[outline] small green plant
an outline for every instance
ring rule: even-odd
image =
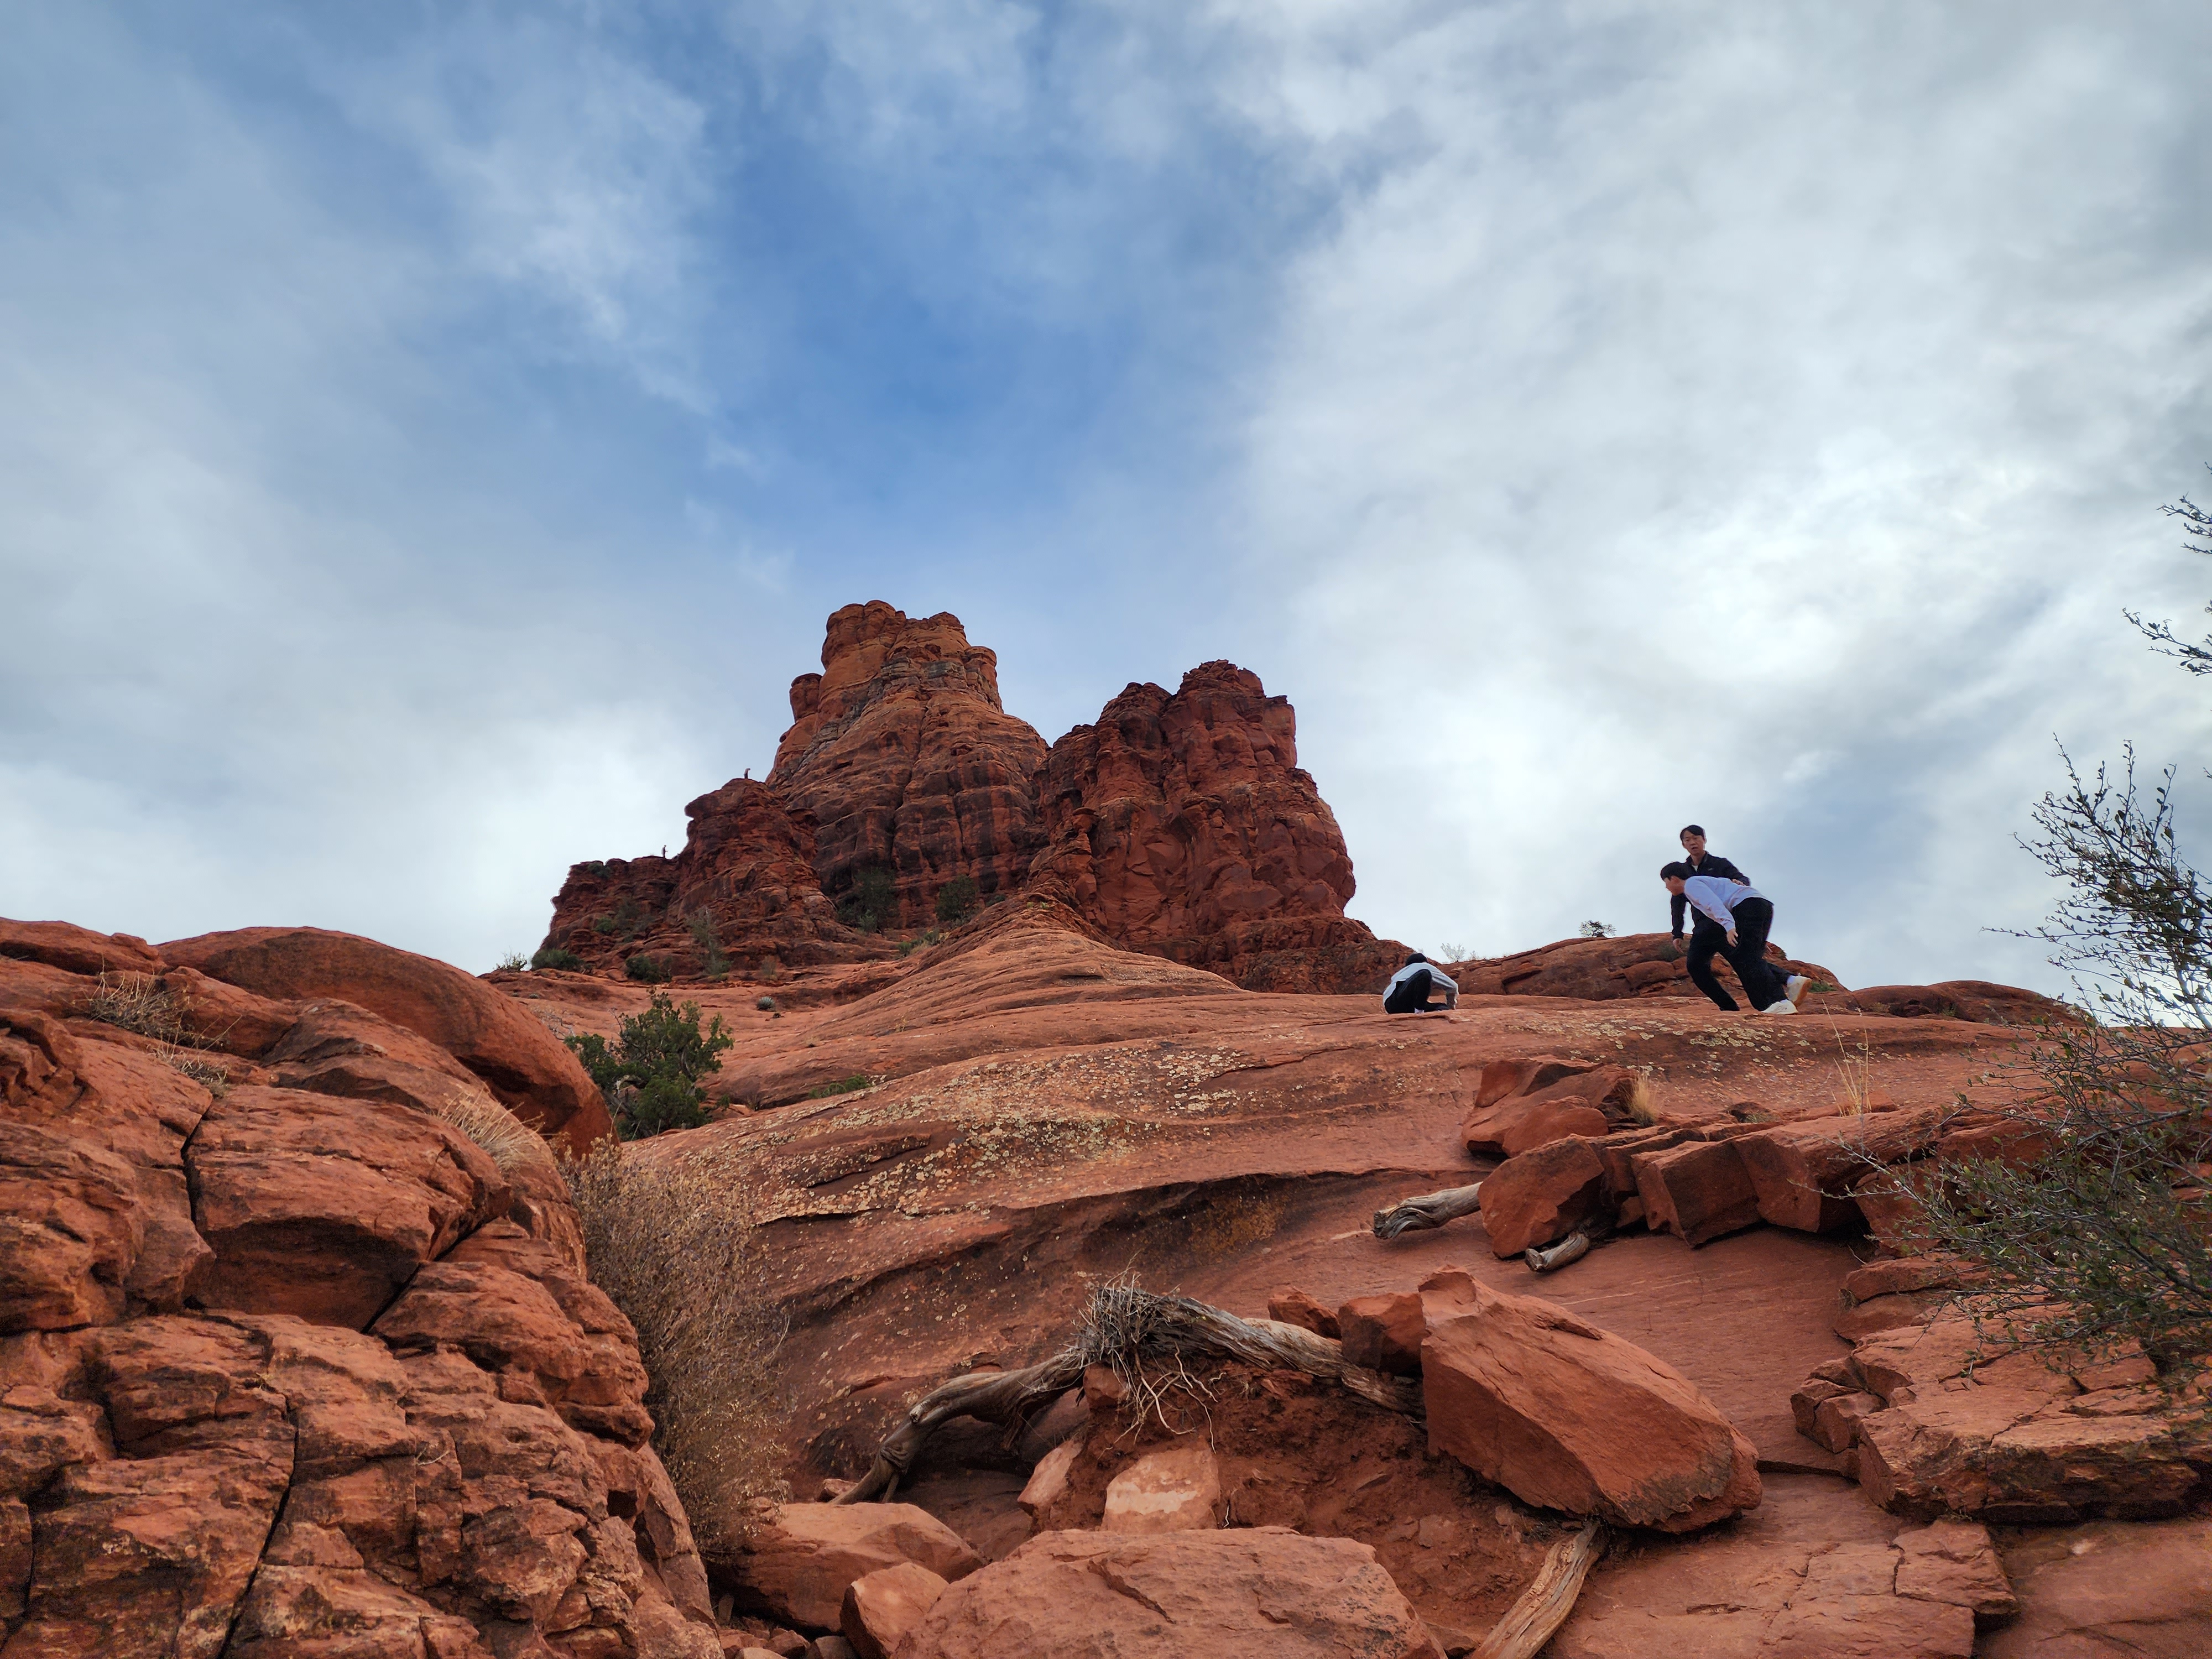
[[[954,876],[938,890],[934,905],[937,921],[948,925],[956,925],[966,920],[978,907],[977,887],[972,875],[963,873]]]
[[[576,867],[586,873],[596,878],[603,878],[607,872],[607,866],[605,860],[590,860]]]
[[[709,911],[702,907],[691,911],[687,920],[688,931],[701,956],[702,973],[710,979],[720,980],[727,976],[730,959],[719,941],[714,919]]]
[[[1582,923],[1578,931],[1583,939],[1599,939],[1613,937],[1617,930],[1613,925],[1601,921],[1590,920]]]
[[[617,925],[611,915],[602,915],[593,919],[590,925],[593,932],[605,935],[613,935],[617,930]]]
[[[840,921],[862,933],[875,933],[896,918],[896,877],[889,868],[880,866],[862,866],[855,874],[852,887],[838,902],[837,911]]]
[[[496,963],[495,971],[526,971],[530,965],[530,958],[519,952],[510,952],[501,957]]]
[[[940,942],[943,936],[937,929],[930,929],[913,938],[902,941],[898,947],[900,955],[903,957],[910,955],[917,949],[933,946]]]
[[[856,1073],[845,1078],[821,1084],[808,1091],[805,1097],[809,1099],[827,1098],[858,1091],[872,1085],[873,1079],[866,1074]]]
[[[654,991],[646,1011],[622,1020],[615,1043],[594,1033],[565,1038],[606,1099],[623,1139],[637,1139],[675,1128],[698,1127],[707,1121],[702,1080],[716,1068],[720,1055],[734,1043],[718,1015],[702,1027],[701,1009],[695,1002],[676,1005],[668,992]]]
[[[613,930],[626,939],[636,937],[643,929],[646,919],[645,908],[635,899],[626,897],[617,904],[611,918],[614,925]]]
[[[534,969],[577,970],[582,968],[581,959],[573,951],[561,946],[547,945],[540,948],[530,959],[529,966]]]
[[[665,960],[640,951],[625,960],[624,969],[627,977],[640,983],[653,984],[665,983],[673,976]]]

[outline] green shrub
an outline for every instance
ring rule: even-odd
[[[590,860],[576,867],[594,878],[603,878],[607,872],[607,866],[605,860]]]
[[[963,921],[978,908],[977,886],[972,876],[963,873],[954,877],[938,890],[935,900],[935,914],[939,921],[950,925]]]
[[[873,1080],[866,1074],[854,1074],[844,1078],[819,1085],[810,1090],[805,1097],[809,1099],[822,1099],[858,1091],[871,1086]]]
[[[625,939],[636,937],[643,929],[647,914],[643,906],[633,898],[625,898],[617,904],[611,918],[614,925],[614,930]]]
[[[622,1020],[615,1043],[594,1033],[564,1038],[605,1098],[623,1139],[635,1139],[674,1128],[697,1127],[706,1121],[704,1091],[700,1084],[734,1042],[718,1015],[702,1028],[701,1010],[696,1002],[677,1006],[667,992],[654,991],[646,1011]]]
[[[624,968],[627,977],[641,983],[655,984],[666,982],[672,975],[668,965],[661,959],[641,952],[633,955],[625,961]]]
[[[582,966],[581,959],[573,951],[560,946],[548,945],[540,948],[530,959],[530,967],[536,969],[579,970]]]
[[[593,932],[605,935],[613,935],[617,930],[617,925],[611,915],[602,915],[593,919],[590,925]]]
[[[896,918],[896,878],[890,869],[879,866],[865,866],[855,873],[853,886],[837,902],[837,915],[842,922],[863,933],[876,933]]]
[[[714,917],[707,908],[698,908],[690,913],[687,921],[688,931],[701,955],[703,973],[709,978],[719,980],[726,976],[730,960],[720,943]]]
[[[526,971],[529,965],[529,959],[520,952],[510,952],[499,958],[495,964],[495,971]]]

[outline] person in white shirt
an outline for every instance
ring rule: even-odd
[[[1772,902],[1751,884],[1697,873],[1690,865],[1677,860],[1663,866],[1660,875],[1669,893],[1681,896],[1699,912],[1725,930],[1726,955],[1753,1007],[1769,1015],[1791,1015],[1810,981],[1807,975],[1795,975],[1785,978],[1765,960],[1765,945],[1773,915]]]
[[[1455,1007],[1459,992],[1455,981],[1434,967],[1422,953],[1414,952],[1390,981],[1383,992],[1384,1012],[1394,1014],[1428,1012],[1430,997],[1439,989],[1446,996],[1446,1008]]]

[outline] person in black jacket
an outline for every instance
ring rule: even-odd
[[[1671,938],[1679,944],[1682,939],[1686,909],[1692,920],[1686,965],[1692,981],[1717,1006],[1724,1011],[1735,1012],[1739,1006],[1714,974],[1711,964],[1714,956],[1725,951],[1726,932],[1702,912],[1692,909],[1679,892],[1670,898]],[[1748,885],[1751,879],[1728,859],[1706,851],[1706,835],[1701,825],[1692,823],[1679,833],[1686,862],[1694,874],[1723,878]]]

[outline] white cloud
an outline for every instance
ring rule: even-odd
[[[2008,13],[1864,8],[1839,17],[1714,9],[1527,6],[1282,27],[1272,88],[1243,88],[1249,106],[1294,136],[1384,159],[1290,276],[1291,301],[1273,360],[1255,379],[1247,479],[1255,564],[1283,587],[1304,652],[1338,666],[1343,689],[1307,708],[1307,756],[1347,825],[1363,879],[1362,915],[1413,938],[1473,923],[1492,950],[1554,938],[1586,913],[1648,927],[1673,825],[1694,816],[1777,890],[1786,940],[1860,979],[2035,970],[1976,928],[2023,919],[2007,839],[2052,775],[2050,732],[2094,750],[2125,729],[2171,746],[2203,735],[2191,689],[2139,656],[2117,611],[2188,584],[2152,506],[2189,486],[2187,410],[2205,409],[2212,270],[2176,171],[2212,138],[2180,78],[2190,55],[2148,16],[2100,32]]]

